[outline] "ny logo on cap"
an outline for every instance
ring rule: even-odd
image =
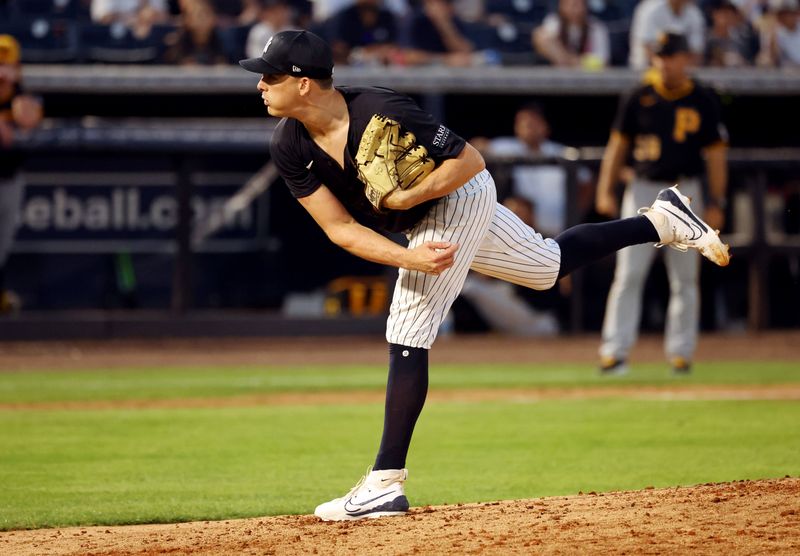
[[[296,65],[292,65],[292,71],[295,72],[301,72],[302,70],[298,67]]]
[[[266,53],[272,42],[274,37],[270,37],[264,48],[263,53]]]

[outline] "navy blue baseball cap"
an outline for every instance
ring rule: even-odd
[[[317,79],[324,79],[331,78],[333,74],[333,57],[331,48],[322,38],[306,30],[287,30],[275,34],[268,41],[261,56],[240,60],[239,64],[246,70],[260,74],[284,74],[297,77],[307,77]]]
[[[657,43],[654,49],[654,53],[656,56],[665,57],[672,56],[681,53],[689,52],[690,50],[686,37],[681,34],[670,32],[664,32],[659,35]]]

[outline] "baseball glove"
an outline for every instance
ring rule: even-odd
[[[376,209],[380,211],[383,199],[397,188],[405,189],[415,186],[434,169],[435,163],[429,156],[426,148],[418,144],[413,133],[402,130],[399,123],[383,115],[374,114],[369,122],[362,136],[355,159],[359,178],[365,185],[365,193],[369,201]]]

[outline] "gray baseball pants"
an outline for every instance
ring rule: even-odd
[[[640,325],[643,288],[654,258],[659,251],[647,244],[624,248],[617,253],[615,276],[608,297],[602,332],[601,356],[623,360],[627,358],[637,338]],[[664,254],[670,289],[670,295],[666,321],[665,342],[665,353],[668,358],[681,357],[691,360],[696,347],[699,324],[699,279],[700,257],[695,249],[684,253],[666,247],[661,250]],[[637,178],[627,188],[623,198],[621,218],[635,216],[639,207],[649,206],[660,190],[675,184],[664,182],[653,182]],[[692,209],[701,216],[704,208],[701,185],[697,178],[681,181],[680,191],[692,199]]]
[[[21,173],[18,173],[11,178],[0,179],[0,266],[4,266],[11,248],[16,231],[20,221],[20,216],[24,187],[24,181]]]

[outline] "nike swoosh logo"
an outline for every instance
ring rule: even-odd
[[[362,502],[356,503],[351,503],[352,497],[347,500],[344,505],[345,511],[349,513],[357,512],[366,505],[376,501],[387,496],[394,495],[398,492],[387,492],[376,497]]]
[[[673,191],[667,189],[666,199],[664,199],[668,201],[674,206],[695,222],[702,232],[706,232],[708,230],[703,223],[684,205]]]
[[[310,170],[314,162],[313,160],[309,162],[306,166],[306,168]]]
[[[688,221],[681,217],[681,215],[676,213],[673,211],[665,208],[666,211],[672,214],[688,226],[691,231],[692,229],[693,236],[688,240],[695,240],[700,238],[705,230],[699,228],[699,226],[693,222]]]

